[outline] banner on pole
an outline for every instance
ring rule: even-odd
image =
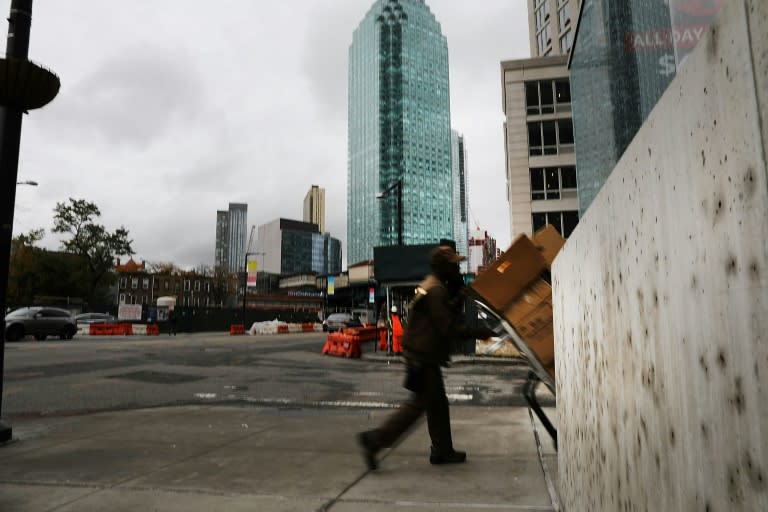
[[[255,287],[257,283],[257,272],[258,266],[257,262],[256,255],[247,255],[247,287]]]
[[[334,282],[335,278],[331,276],[330,275],[327,279],[327,294],[330,295],[334,295],[335,288],[334,286]]]

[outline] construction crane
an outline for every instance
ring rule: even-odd
[[[252,243],[256,226],[252,225],[247,245],[246,250],[246,258],[249,253],[251,253]]]

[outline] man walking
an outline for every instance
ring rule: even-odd
[[[465,259],[448,246],[438,246],[431,254],[432,273],[420,284],[409,307],[409,320],[404,333],[403,344],[406,372],[405,387],[413,392],[411,397],[378,428],[358,434],[358,441],[362,448],[364,458],[369,469],[377,469],[376,454],[383,448],[389,447],[418,420],[422,413],[426,412],[428,429],[431,440],[430,464],[463,463],[466,459],[466,452],[454,450],[451,433],[448,400],[445,391],[441,368],[448,365],[451,343],[454,339],[474,337],[483,339],[493,336],[493,331],[486,328],[473,329],[460,324],[463,280],[459,268],[459,262]]]

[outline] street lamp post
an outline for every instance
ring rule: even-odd
[[[28,57],[32,12],[32,0],[11,0],[5,59],[0,59],[0,126],[0,312],[5,315],[15,199],[18,171],[20,141],[23,115],[27,111],[42,107],[54,99],[60,89],[60,80],[55,74],[29,61]],[[2,412],[3,378],[5,336],[3,328],[3,334],[0,338],[0,418]],[[0,420],[0,442],[9,441],[12,436],[12,428]]]
[[[390,192],[396,188],[397,190],[397,223],[398,245],[403,245],[403,241],[402,237],[403,233],[403,221],[402,198],[402,179],[398,179],[396,182],[384,191],[377,194],[375,198],[380,199],[388,196]]]
[[[403,246],[403,220],[402,197],[402,179],[397,179],[392,185],[382,192],[378,193],[376,196],[377,199],[382,199],[395,189],[397,189],[397,222],[398,246]],[[393,332],[392,328],[388,328],[387,337],[387,351],[388,355],[393,355],[393,339],[392,341]],[[388,325],[392,325],[390,306],[390,291],[388,286],[387,289],[387,308],[386,313],[389,319]]]

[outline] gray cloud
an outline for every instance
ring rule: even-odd
[[[259,225],[279,217],[300,218],[303,196],[313,183],[326,188],[326,223],[330,232],[346,245],[347,59],[352,33],[374,1],[326,0],[255,1],[145,0],[117,3],[100,0],[36,1],[30,56],[61,75],[62,88],[54,103],[25,117],[19,174],[22,179],[35,179],[41,186],[18,190],[14,232],[50,226],[53,206],[71,196],[95,202],[103,212],[102,222],[111,230],[123,224],[131,233],[138,259],[169,261],[188,266],[213,262],[216,211],[235,201],[249,204],[248,225]],[[504,190],[504,162],[499,61],[528,55],[527,16],[523,0],[485,0],[471,3],[452,0],[427,0],[448,38],[451,72],[452,124],[465,135],[470,152],[470,202],[477,219],[503,244],[508,240],[508,211]],[[58,241],[50,234],[45,245],[58,248]],[[0,0],[0,10],[7,13],[11,0]]]
[[[77,137],[87,136],[103,138],[107,144],[129,144],[142,148],[152,143],[175,123],[194,123],[202,116],[204,96],[201,79],[194,66],[194,62],[185,52],[147,46],[138,46],[124,49],[109,56],[81,81],[70,86],[65,77],[59,99],[50,107],[57,112],[56,122],[52,125],[61,133]]]

